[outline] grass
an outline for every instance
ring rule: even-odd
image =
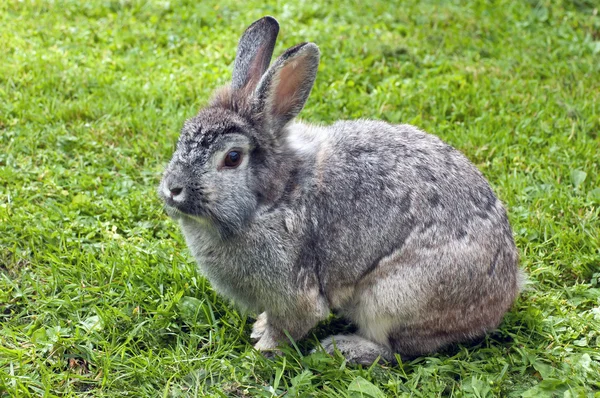
[[[186,0],[157,1],[123,0],[7,0],[0,3],[0,361],[0,396],[128,396],[351,396],[600,397],[600,5],[592,0],[368,2],[278,2],[268,5],[258,0],[209,2]],[[176,225],[164,215],[155,191],[163,167],[169,159],[182,122],[206,102],[211,91],[229,79],[238,36],[249,23],[268,13],[278,18],[282,26],[276,54],[299,41],[317,41],[323,53],[317,84],[302,118],[326,124],[338,119],[363,117],[415,124],[459,148],[482,170],[507,206],[530,284],[498,330],[478,344],[459,346],[397,366],[350,367],[340,358],[305,354],[316,338],[311,337],[272,361],[252,350],[248,335],[251,320],[217,295],[197,272]],[[315,330],[320,337],[341,326],[335,320]]]

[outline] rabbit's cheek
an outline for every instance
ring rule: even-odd
[[[219,190],[211,186],[207,187],[203,190],[203,195],[207,203],[211,203],[218,202],[219,200]]]

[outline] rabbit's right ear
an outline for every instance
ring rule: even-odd
[[[320,56],[319,48],[313,43],[302,43],[285,51],[273,64],[261,79],[254,93],[258,111],[262,118],[266,128],[277,136],[285,125],[289,122],[302,110],[315,82]]]
[[[279,24],[273,17],[267,16],[256,21],[248,27],[242,36],[238,44],[237,52],[232,77],[232,89],[239,89],[245,88],[250,91],[254,90],[269,65],[275,45],[276,40],[279,30]]]

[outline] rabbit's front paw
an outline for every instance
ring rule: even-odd
[[[273,359],[275,356],[279,356],[283,355],[282,350],[278,349],[279,343],[275,338],[273,338],[272,334],[266,325],[265,325],[262,336],[259,340],[255,345],[254,348],[261,352],[266,358]]]
[[[257,319],[253,325],[251,335],[250,333],[250,338],[254,340],[259,340],[263,336],[265,331],[267,327],[267,316],[266,312],[262,312],[257,318]]]
[[[273,351],[277,349],[279,343],[271,334],[267,328],[264,332],[260,338],[258,342],[254,346],[254,348],[260,351]]]

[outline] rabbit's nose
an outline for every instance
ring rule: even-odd
[[[166,176],[162,183],[162,190],[164,197],[169,198],[175,201],[181,201],[185,200],[185,195],[184,184],[178,179],[174,177],[170,175]]]
[[[171,195],[171,197],[179,196],[182,192],[183,191],[183,187],[169,187],[169,191]]]
[[[180,199],[178,198],[182,193],[184,188],[176,184],[172,184],[174,185],[168,187],[169,192],[172,199]]]

